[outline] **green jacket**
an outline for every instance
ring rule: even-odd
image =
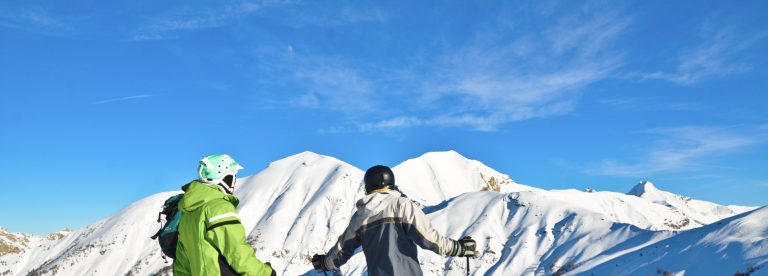
[[[179,234],[175,260],[173,265],[174,275],[226,275],[235,273],[241,275],[262,275],[269,276],[272,272],[271,266],[262,262],[255,257],[253,247],[246,242],[245,230],[237,216],[236,207],[240,201],[234,196],[226,194],[218,187],[206,185],[197,181],[193,181],[186,186],[186,192],[179,204],[182,215],[179,226]]]

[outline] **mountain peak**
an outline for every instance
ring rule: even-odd
[[[417,159],[425,158],[427,159],[440,158],[444,158],[465,159],[469,159],[454,150],[449,150],[447,151],[440,151],[428,152],[423,154],[419,157]]]
[[[657,192],[659,191],[652,182],[648,181],[641,181],[632,188],[627,194],[630,195],[634,195],[640,197],[641,197],[645,194],[650,193]]]
[[[313,158],[324,157],[326,156],[310,151],[304,151],[302,152],[291,156],[288,158]]]
[[[295,154],[273,162],[269,165],[276,164],[285,164],[296,163],[298,162],[304,164],[304,165],[315,162],[318,160],[328,160],[333,162],[344,163],[336,158],[320,154],[310,151],[303,151],[303,152]]]

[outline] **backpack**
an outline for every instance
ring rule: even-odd
[[[162,211],[158,213],[158,223],[161,223],[161,227],[155,235],[150,238],[157,239],[164,255],[163,258],[167,256],[175,259],[176,255],[176,250],[178,238],[178,228],[181,217],[181,212],[179,212],[178,205],[184,194],[182,193],[173,196],[167,199],[162,207]],[[164,226],[161,222],[163,215],[166,222]]]

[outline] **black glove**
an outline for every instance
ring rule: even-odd
[[[475,251],[476,247],[476,241],[471,238],[470,236],[465,236],[467,237],[464,237],[458,241],[460,245],[461,248],[458,256],[461,257],[475,257],[479,254],[477,253],[479,252]]]
[[[316,271],[321,272],[329,271],[329,270],[326,266],[326,261],[327,255],[321,255],[315,254],[312,258],[312,263]]]
[[[271,275],[269,276],[276,276],[276,272],[273,267],[272,267],[270,262],[266,262],[265,264],[271,269]]]

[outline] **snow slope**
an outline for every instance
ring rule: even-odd
[[[555,190],[547,191],[517,183],[504,174],[498,172],[475,160],[470,160],[454,151],[446,152],[432,152],[404,162],[392,168],[396,175],[396,181],[401,190],[413,200],[424,205],[435,205],[467,192],[494,190],[506,193],[524,191],[534,191],[538,193],[546,193],[550,197],[565,201],[577,201],[579,206],[601,214],[610,221],[631,224],[644,229],[659,230],[680,230],[691,229],[739,213],[726,207],[709,202],[687,199],[689,202],[678,202],[673,200],[683,197],[652,188],[652,193],[664,195],[667,200],[675,205],[660,203],[642,196],[643,192],[634,193],[642,186],[649,186],[649,192],[652,185],[646,181],[635,186],[629,194],[604,191],[594,192],[584,192],[576,190]],[[748,210],[755,207],[743,207],[742,212]],[[498,187],[493,189],[488,187]]]
[[[43,243],[57,241],[72,232],[68,229],[64,229],[50,234],[44,237],[23,233],[14,233],[10,232],[5,229],[0,227],[0,275],[12,274],[13,270],[11,268],[20,266],[29,260],[30,256],[34,250]]]
[[[0,256],[7,254],[19,253],[32,247],[42,238],[34,235],[22,233],[17,233],[9,232],[7,229],[0,227]]]
[[[673,237],[646,246],[607,262],[600,263],[595,266],[584,266],[577,270],[573,274],[598,275],[642,275],[668,272],[672,274],[683,273],[689,275],[740,275],[737,273],[754,273],[751,275],[768,275],[768,224],[768,207],[763,207],[753,211],[735,216],[706,226],[681,233]]]
[[[676,229],[693,229],[707,222],[750,207],[725,207],[712,203],[689,200],[645,185],[641,192],[637,187],[629,194],[610,192],[583,192],[575,190],[544,190],[515,183],[508,177],[474,160],[470,160],[453,151],[426,154],[394,166],[397,183],[406,195],[423,205],[434,227],[454,240],[468,234],[475,238],[482,253],[481,257],[472,261],[472,273],[497,275],[550,274],[592,267],[617,260],[644,247],[676,237]],[[348,223],[356,201],[363,196],[362,170],[331,157],[305,152],[273,162],[257,174],[240,179],[236,194],[242,201],[238,207],[243,224],[259,259],[270,262],[281,275],[316,275],[311,266],[310,257],[331,247]],[[0,256],[0,271],[10,275],[44,274],[69,275],[136,275],[169,274],[169,264],[162,260],[158,244],[149,238],[159,227],[156,214],[165,199],[179,191],[156,194],[136,202],[110,217],[70,233],[59,240],[45,240],[22,253],[12,253]],[[462,275],[466,260],[438,256],[430,252],[420,252],[420,259],[426,274]],[[342,269],[344,276],[365,274],[365,259],[357,253]],[[764,243],[744,246],[758,250]],[[679,222],[687,219],[689,223],[681,226]]]
[[[516,183],[506,175],[496,171],[475,160],[470,160],[454,151],[434,152],[427,153],[417,158],[407,160],[393,168],[396,178],[396,182],[400,189],[412,199],[424,205],[433,205],[467,192],[484,191],[508,192],[539,189]]]
[[[243,188],[236,192],[242,203],[238,208],[251,243],[257,251],[257,255],[261,260],[268,261],[283,275],[298,275],[311,269],[311,256],[324,251],[336,241],[337,236],[343,232],[351,217],[356,200],[363,196],[362,180],[364,172],[337,159],[308,152],[305,152],[270,164],[265,170],[244,180]]]
[[[733,206],[726,206],[720,205],[710,202],[698,200],[659,190],[650,181],[643,181],[636,185],[628,194],[633,195],[652,202],[656,204],[669,207],[683,214],[690,219],[690,223],[698,225],[705,225],[741,213],[755,209],[755,207]]]
[[[33,235],[21,233],[16,233],[10,232],[4,228],[0,228],[0,275],[10,273],[11,270],[7,268],[16,266],[25,261],[28,257],[31,248],[34,248],[42,239],[41,237]]]
[[[335,159],[305,152],[273,163],[256,175],[238,180],[241,186],[236,192],[241,201],[240,210],[243,223],[249,233],[249,240],[254,246],[260,259],[270,262],[285,275],[295,275],[308,270],[307,266],[311,267],[305,255],[317,253],[324,244],[316,241],[326,240],[342,231],[348,221],[355,199],[362,196],[361,187],[362,171]],[[7,268],[15,275],[35,274],[76,275],[120,275],[124,274],[147,275],[163,270],[167,274],[170,264],[163,261],[156,241],[149,239],[159,228],[156,215],[166,198],[179,192],[168,192],[154,195],[136,202],[108,218],[71,233],[59,241],[42,244],[22,263]],[[307,240],[311,240],[316,246],[306,246]],[[292,263],[301,264],[297,266],[287,266]]]
[[[428,208],[430,220],[435,228],[454,238],[469,235],[477,240],[482,256],[477,260],[472,261],[471,273],[501,275],[546,274],[550,275],[570,263],[581,263],[607,251],[618,251],[672,235],[667,232],[655,232],[641,229],[632,225],[613,222],[605,219],[604,215],[578,206],[572,202],[562,200],[552,194],[533,191],[524,191],[507,194],[484,192],[467,193],[450,200],[446,205]],[[434,254],[422,254],[427,269],[434,274],[451,274],[464,271],[465,259],[447,260]],[[486,202],[482,206],[478,209],[478,202]]]
[[[178,192],[167,192],[154,195],[136,202],[112,216],[83,228],[75,230],[58,240],[45,242],[36,247],[22,263],[9,269],[16,275],[33,275],[44,274],[67,275],[121,275],[133,272],[145,272],[147,268],[155,271],[162,267],[159,249],[155,241],[149,239],[158,229],[156,215],[165,199]]]

